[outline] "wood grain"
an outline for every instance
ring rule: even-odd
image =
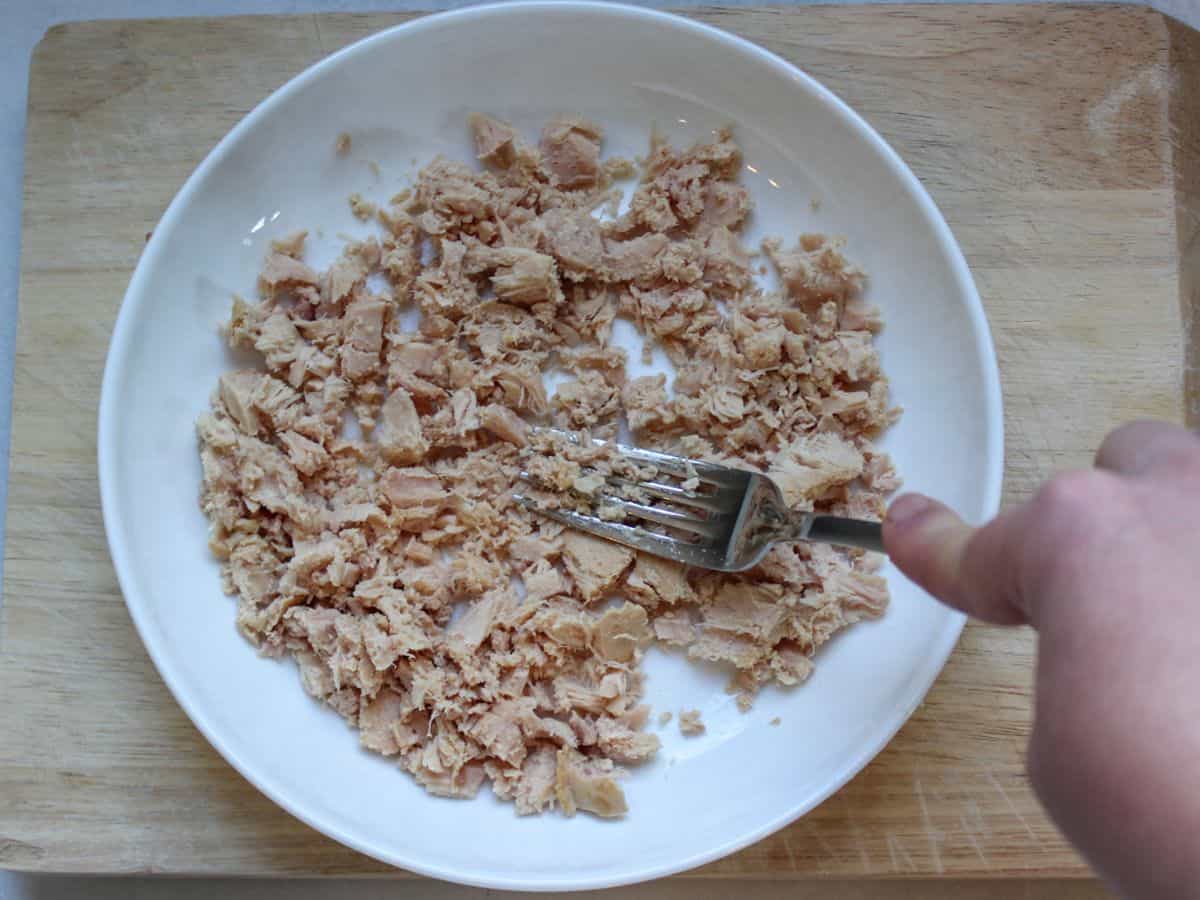
[[[313,832],[263,798],[214,753],[175,705],[150,664],[125,612],[105,549],[95,472],[95,411],[106,344],[119,302],[148,232],[186,176],[219,138],[270,91],[328,52],[404,17],[333,16],[72,24],[52,29],[35,53],[31,75],[12,460],[0,642],[0,867],[45,871],[286,874],[373,873],[391,871]],[[802,66],[854,106],[896,147],[931,191],[964,248],[986,304],[1001,360],[1007,427],[1006,503],[1020,501],[1053,471],[1085,464],[1109,427],[1131,417],[1182,418],[1186,356],[1189,418],[1200,417],[1200,373],[1190,314],[1200,300],[1200,118],[1200,54],[1196,34],[1150,11],[1118,7],[886,7],[710,9],[688,14],[756,41]],[[844,790],[797,824],[697,874],[710,877],[906,876],[1081,877],[1087,870],[1041,812],[1023,774],[1034,644],[1031,633],[972,625],[926,702],[888,748]]]
[[[1200,32],[1172,19],[1167,19],[1170,42],[1169,70],[1172,76],[1169,119],[1176,197],[1177,244],[1179,253],[1179,285],[1181,314],[1184,326],[1185,354],[1184,384],[1185,416],[1189,427],[1200,428],[1200,334],[1196,330],[1200,315],[1200,121],[1193,112],[1200,107]]]

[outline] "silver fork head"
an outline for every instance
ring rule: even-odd
[[[634,447],[613,445],[625,459],[652,466],[658,474],[653,481],[633,481],[616,477],[607,479],[606,488],[587,498],[593,509],[602,507],[610,516],[589,514],[570,509],[548,507],[525,495],[517,493],[513,498],[524,507],[568,526],[658,556],[689,565],[723,571],[740,571],[756,565],[780,536],[787,521],[787,508],[774,482],[758,473]],[[692,490],[662,479],[663,475],[684,480],[696,478],[700,486]],[[630,493],[667,501],[671,506],[657,506],[628,498]],[[576,436],[552,429],[537,431],[579,444]],[[649,530],[646,524],[629,524],[629,520],[670,528],[675,534]],[[533,480],[526,472],[521,477]]]

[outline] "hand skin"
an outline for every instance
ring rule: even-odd
[[[884,543],[893,561],[910,578],[949,605],[992,624],[1031,624],[1038,634],[1034,722],[1026,759],[1032,784],[1054,821],[1109,884],[1125,896],[1140,898],[1200,898],[1200,436],[1160,422],[1128,424],[1109,435],[1097,455],[1095,469],[1058,475],[1043,486],[1032,500],[973,530],[945,507],[919,495],[903,495],[892,504],[884,524]]]

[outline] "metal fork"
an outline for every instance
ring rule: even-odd
[[[630,462],[652,466],[658,473],[685,479],[697,477],[703,489],[691,490],[659,480],[634,482],[614,476],[608,479],[609,486],[665,500],[677,508],[650,506],[603,490],[592,501],[612,508],[626,519],[658,524],[689,534],[691,540],[572,510],[546,507],[524,494],[514,494],[514,499],[528,509],[569,526],[651,554],[706,569],[731,572],[741,571],[757,565],[776,542],[807,540],[883,552],[881,523],[788,509],[778,486],[768,476],[735,468],[618,444],[615,448]],[[554,429],[538,430],[578,444],[576,435]],[[605,445],[605,441],[593,439],[594,444]],[[521,478],[532,480],[524,471]]]

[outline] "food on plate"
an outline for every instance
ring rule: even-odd
[[[636,171],[630,161],[603,157],[601,127],[577,116],[553,119],[533,144],[505,122],[478,114],[469,123],[479,166],[436,158],[421,171],[412,191],[374,210],[379,234],[352,243],[323,271],[306,263],[304,233],[275,241],[261,270],[257,303],[236,299],[226,335],[234,347],[259,353],[263,367],[225,373],[197,426],[203,467],[202,503],[227,592],[238,597],[237,626],[264,655],[295,659],[303,687],[358,728],[363,746],[393,759],[432,794],[469,798],[486,782],[523,815],[553,808],[617,817],[626,811],[620,775],[657,752],[660,738],[648,732],[641,657],[653,642],[726,667],[743,709],[764,684],[797,685],[810,675],[816,650],[842,627],[883,613],[888,595],[875,560],[862,552],[806,543],[776,546],[758,568],[738,575],[696,571],[561,527],[524,510],[511,499],[522,466],[562,489],[594,492],[606,458],[585,444],[568,453],[532,423],[612,438],[624,419],[638,444],[768,472],[793,505],[874,518],[898,480],[874,440],[895,417],[873,340],[880,318],[862,296],[864,276],[829,238],[810,234],[762,248],[779,275],[779,290],[763,289],[741,235],[752,203],[738,177],[743,158],[730,132],[681,151],[655,136],[625,211],[615,181]],[[615,318],[626,317],[671,360],[675,375],[628,378],[626,353],[611,341]],[[563,376],[549,393],[542,376],[554,369]],[[356,197],[355,214],[372,215],[372,204]],[[703,725],[682,713],[680,729]]]
[[[701,713],[699,709],[693,709],[689,710],[681,710],[679,717],[679,732],[685,736],[697,736],[705,733],[706,727],[702,720]]]

